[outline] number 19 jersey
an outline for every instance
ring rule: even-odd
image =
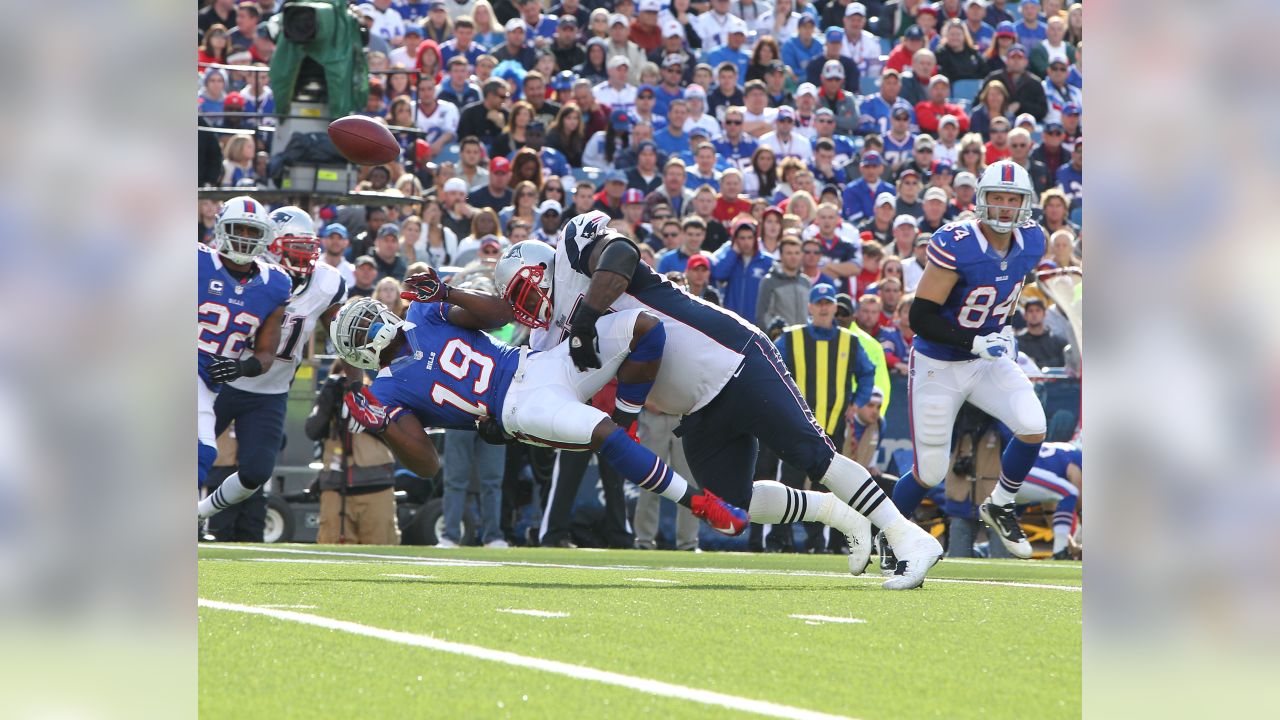
[[[520,350],[501,342],[481,331],[459,327],[448,322],[448,303],[410,303],[405,319],[413,326],[405,330],[409,345],[403,355],[381,370],[369,388],[375,397],[387,407],[401,407],[413,413],[425,427],[472,429],[477,418],[486,416],[501,417],[503,400],[520,363]]]
[[[1009,252],[1003,257],[991,247],[979,229],[977,220],[965,220],[945,225],[934,233],[927,249],[928,262],[958,274],[959,278],[942,307],[942,314],[946,319],[962,328],[984,335],[998,332],[1006,325],[1016,309],[1024,277],[1036,267],[1046,251],[1045,235],[1039,225],[1031,221],[1013,229]],[[945,361],[960,361],[977,359],[969,350],[932,342],[917,336],[913,347],[927,357]]]

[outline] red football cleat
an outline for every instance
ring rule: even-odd
[[[729,536],[737,536],[746,530],[750,521],[747,512],[726,502],[708,490],[704,489],[701,495],[694,496],[691,500],[691,509],[694,516],[706,520],[710,527],[716,531]]]

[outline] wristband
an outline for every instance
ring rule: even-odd
[[[263,372],[262,363],[256,356],[251,356],[240,361],[242,377],[254,377],[259,375]]]

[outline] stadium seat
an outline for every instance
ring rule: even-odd
[[[1082,223],[1082,207],[1076,207],[1070,211],[1070,215],[1069,216],[1070,222],[1080,227]]]
[[[894,44],[892,40],[888,38],[881,37],[880,40],[882,55],[888,55],[892,51]]]
[[[599,169],[592,167],[582,167],[580,168],[574,168],[572,173],[576,181],[589,181],[598,186],[601,173]]]
[[[860,77],[860,93],[864,95],[869,95],[877,93],[879,89],[880,79],[879,77],[864,75]]]
[[[982,80],[972,79],[958,80],[952,84],[952,94],[955,98],[967,100],[972,102],[975,98],[982,85]]]
[[[1037,130],[1031,134],[1031,138],[1033,143],[1038,144],[1042,141],[1042,130]]]
[[[447,146],[441,150],[440,154],[433,159],[436,163],[453,162],[457,162],[459,158],[460,148],[460,144],[454,143]]]

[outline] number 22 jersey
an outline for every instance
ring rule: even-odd
[[[197,332],[198,372],[207,386],[214,390],[222,387],[211,382],[203,369],[212,356],[239,358],[244,350],[251,345],[261,324],[279,307],[289,301],[292,290],[292,281],[283,269],[259,259],[254,261],[258,272],[243,284],[227,271],[216,251],[207,246],[197,244],[198,258],[198,321]]]
[[[413,413],[425,427],[472,429],[477,418],[486,416],[501,417],[503,399],[519,366],[520,350],[497,340],[482,331],[460,327],[449,322],[447,316],[450,306],[444,303],[415,303],[409,305],[404,319],[413,325],[405,330],[408,343],[403,355],[379,371],[369,388],[374,396],[389,408],[400,407]]]
[[[945,225],[933,234],[926,254],[930,263],[959,274],[959,278],[942,307],[942,314],[950,322],[981,336],[999,332],[1006,325],[1016,309],[1025,276],[1035,268],[1045,254],[1046,244],[1042,228],[1032,220],[1013,229],[1009,251],[1003,257],[991,247],[979,229],[977,220],[964,220]],[[913,347],[927,357],[945,361],[960,361],[977,359],[969,350],[928,341],[917,335]]]

